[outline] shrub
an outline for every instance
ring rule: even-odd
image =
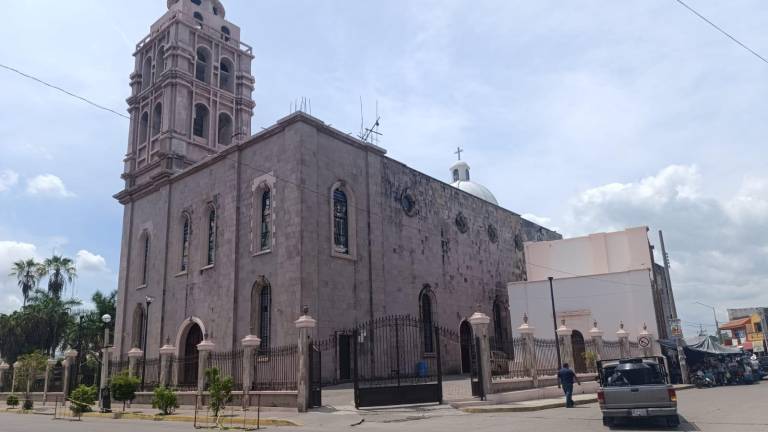
[[[169,415],[174,413],[175,409],[179,407],[176,394],[174,391],[163,386],[155,388],[152,403],[152,407],[160,410],[163,415]]]
[[[232,400],[231,393],[233,386],[233,381],[232,377],[222,377],[217,367],[205,370],[206,380],[208,384],[208,389],[210,397],[210,401],[209,405],[215,417],[217,418],[216,422],[220,427],[220,421],[219,414],[223,413],[226,403]]]
[[[6,401],[6,404],[10,407],[17,407],[19,404],[19,400],[17,396],[13,395],[9,395]]]
[[[98,391],[95,386],[80,385],[74,390],[72,392],[69,398],[70,404],[70,408],[74,414],[78,416],[84,412],[91,412],[91,406],[96,402]]]
[[[25,399],[23,403],[22,408],[25,412],[26,411],[32,410],[34,405],[32,400],[30,399]]]
[[[124,372],[114,377],[113,376],[110,386],[112,397],[115,400],[123,402],[123,410],[125,412],[126,402],[135,399],[135,394],[139,386],[140,382],[138,378],[130,376],[127,372]]]

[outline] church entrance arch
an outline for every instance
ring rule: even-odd
[[[472,328],[468,321],[465,320],[461,322],[460,329],[460,340],[461,362],[461,370],[462,374],[466,374],[471,373],[472,367]]]
[[[587,371],[585,355],[585,343],[584,338],[581,332],[577,330],[573,330],[571,337],[572,348],[573,352],[574,370],[577,373],[586,373]]]
[[[201,328],[197,323],[193,323],[188,329],[184,341],[182,355],[182,359],[180,375],[180,386],[187,387],[192,387],[196,388],[198,379],[199,359],[199,355],[197,345],[203,341],[203,334]]]

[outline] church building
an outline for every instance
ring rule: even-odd
[[[492,317],[492,331],[511,334],[507,282],[525,280],[524,242],[561,239],[560,235],[499,206],[491,191],[470,179],[470,166],[462,160],[451,167],[444,183],[387,156],[385,149],[355,138],[301,111],[289,115],[251,136],[254,78],[251,73],[252,49],[240,40],[240,28],[227,20],[224,6],[217,0],[168,0],[168,10],[137,45],[128,103],[131,122],[123,175],[125,186],[115,197],[124,206],[115,343],[115,358],[125,360],[129,349],[146,347],[146,357],[157,359],[161,345],[174,346],[178,357],[192,356],[199,341],[209,340],[218,352],[237,349],[243,337],[255,334],[265,347],[295,343],[298,335],[294,322],[306,306],[317,323],[313,336],[322,339],[363,321],[394,314],[410,314],[458,331],[478,306]]]

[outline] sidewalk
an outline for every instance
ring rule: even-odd
[[[556,398],[551,398],[496,404],[492,402],[484,404],[476,404],[469,406],[463,406],[454,403],[454,407],[464,412],[473,414],[482,413],[521,412],[537,411],[542,410],[565,407],[565,401],[563,396]],[[574,403],[577,405],[587,404],[597,402],[597,398],[596,394],[579,394],[573,396]],[[679,391],[693,388],[693,385],[675,385],[675,390]]]

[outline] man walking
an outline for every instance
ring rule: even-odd
[[[559,371],[557,375],[560,383],[564,392],[566,399],[566,408],[572,408],[574,404],[572,397],[573,393],[573,389],[574,381],[580,386],[580,383],[577,376],[574,371],[570,369],[568,363],[564,363]]]

